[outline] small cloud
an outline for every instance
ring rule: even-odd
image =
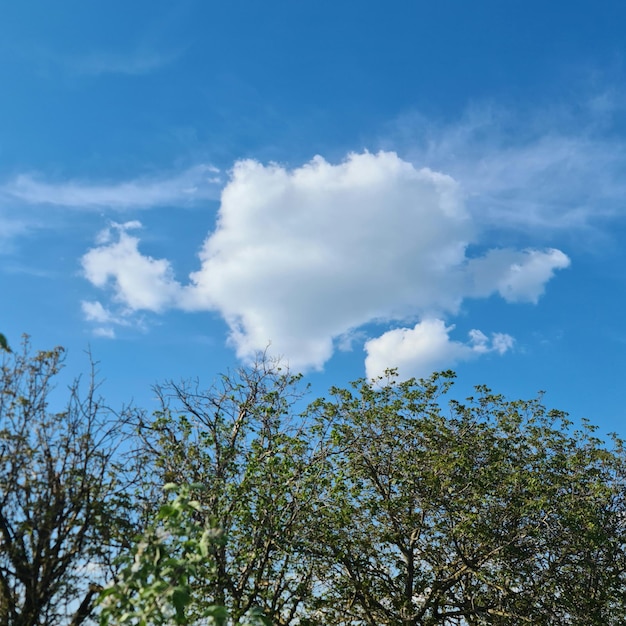
[[[103,324],[129,325],[129,322],[122,316],[116,315],[106,308],[98,301],[81,301],[81,308],[84,316],[87,321]]]
[[[93,248],[84,255],[81,260],[84,276],[96,287],[103,288],[108,286],[112,287],[115,300],[133,311],[139,310],[160,311],[173,306],[180,294],[181,288],[175,280],[171,265],[167,260],[157,259],[141,254],[138,249],[139,239],[128,234],[128,228],[138,228],[139,222],[130,222],[125,225],[121,224],[114,225],[119,235],[116,241],[105,238],[106,243]],[[88,315],[100,314],[100,309],[88,303]]]
[[[494,351],[501,355],[508,351],[512,349],[515,341],[513,337],[507,334],[503,333],[494,333],[492,336],[492,340],[491,344]]]
[[[98,327],[93,330],[93,335],[97,337],[105,338],[110,339],[114,339],[116,336],[114,329],[110,327]]]
[[[96,301],[91,302],[87,301],[82,301],[81,307],[86,320],[101,323],[107,323],[111,321],[111,315],[103,306],[100,302]]]
[[[123,223],[111,222],[110,225],[99,232],[96,237],[96,243],[99,245],[105,245],[111,242],[113,238],[113,232],[120,232],[142,228],[142,224],[137,220],[132,220]]]
[[[112,339],[116,337],[114,326],[120,326],[127,327],[135,325],[142,327],[141,322],[137,323],[133,320],[131,311],[124,309],[116,313],[112,312],[109,308],[105,308],[99,301],[81,301],[81,308],[85,320],[96,325],[92,331],[94,336]]]
[[[508,302],[526,302],[537,303],[540,297],[544,292],[545,286],[558,270],[568,268],[571,262],[569,258],[561,251],[556,249],[519,251],[508,249],[496,249],[488,251],[483,257],[470,260],[468,264],[468,272],[474,283],[474,297],[485,297],[496,291]]]
[[[366,374],[369,379],[376,379],[389,369],[396,369],[401,380],[405,380],[412,377],[421,378],[429,376],[434,370],[452,367],[457,363],[473,359],[488,353],[495,352],[501,355],[513,348],[514,340],[510,335],[495,332],[490,339],[482,331],[474,329],[469,332],[469,341],[463,342],[451,340],[449,335],[455,326],[446,326],[442,319],[427,319],[410,328],[402,328],[391,330],[365,343],[365,350],[367,354],[365,361]]]

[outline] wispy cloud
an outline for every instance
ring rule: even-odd
[[[16,217],[1,206],[0,207],[0,254],[9,253],[13,248],[13,242],[15,238],[27,232],[29,228],[29,222],[23,218]]]
[[[88,209],[110,208],[119,210],[128,209],[144,209],[154,207],[172,205],[186,205],[200,201],[218,199],[222,182],[217,168],[207,164],[199,164],[179,173],[154,175],[118,182],[104,183],[76,181],[48,182],[33,174],[20,174],[10,181],[0,186],[0,193],[14,200],[36,205],[54,205],[71,208]]]
[[[189,47],[188,43],[181,44],[161,43],[150,38],[139,38],[143,41],[113,49],[99,48],[92,47],[68,52],[58,47],[54,47],[38,41],[32,41],[26,46],[9,46],[8,51],[13,56],[24,60],[35,67],[40,75],[56,81],[59,77],[92,78],[111,76],[121,76],[138,77],[153,74],[176,64],[186,53]]]
[[[116,339],[116,334],[114,329],[110,327],[98,327],[93,330],[94,336],[109,339]]]
[[[115,326],[133,326],[142,327],[141,321],[132,322],[129,314],[124,315],[116,314],[106,308],[98,301],[81,301],[81,308],[85,319],[95,324],[93,334],[98,337],[113,339],[116,337]]]
[[[480,226],[531,230],[535,231],[580,229],[598,224],[600,219],[626,215],[624,199],[626,195],[626,144],[613,129],[626,109],[620,99],[605,94],[578,103],[576,108],[554,106],[548,109],[519,112],[490,105],[473,106],[455,123],[439,123],[415,113],[401,116],[388,129],[382,145],[392,147],[416,164],[424,164],[450,175],[458,181],[465,195],[468,208]]]
[[[184,50],[159,51],[154,49],[143,48],[128,52],[93,51],[78,57],[59,57],[59,61],[65,65],[69,70],[75,73],[85,75],[122,74],[136,76],[150,73],[172,64],[182,56]]]
[[[75,76],[94,77],[109,75],[117,75],[138,76],[151,74],[176,63],[186,52],[188,46],[162,46],[147,42],[120,50],[93,49],[70,53],[65,52],[34,43],[25,50],[21,48],[13,51],[14,54],[24,57],[34,63],[46,74],[57,76],[59,72]]]

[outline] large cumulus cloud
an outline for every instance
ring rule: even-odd
[[[463,202],[463,194],[455,180],[444,174],[415,166],[391,152],[367,153],[349,155],[342,163],[332,164],[319,157],[296,169],[249,160],[237,162],[222,193],[218,219],[199,253],[200,266],[184,285],[174,279],[169,261],[147,257],[139,250],[140,241],[121,226],[85,255],[83,262],[86,277],[97,287],[113,289],[113,300],[126,311],[176,308],[192,311],[218,311],[228,323],[231,341],[242,359],[271,344],[271,351],[287,358],[295,369],[320,368],[331,356],[338,339],[370,322],[429,320],[441,339],[447,328],[441,319],[456,313],[465,298],[499,294],[509,302],[536,302],[555,270],[568,266],[568,256],[557,250],[528,250],[492,249],[479,258],[467,258],[468,244],[480,242],[480,235]],[[417,354],[425,348],[422,341],[403,341],[404,350]],[[389,366],[394,366],[392,351],[379,349],[375,369],[381,369],[384,354],[389,353]],[[469,344],[473,356],[483,352],[485,340]],[[377,344],[368,343],[370,360]],[[440,351],[451,350],[443,340]]]

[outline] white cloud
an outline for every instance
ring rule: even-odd
[[[108,324],[114,321],[115,317],[111,312],[105,309],[99,301],[81,301],[81,308],[86,320],[98,323]]]
[[[19,200],[28,204],[41,205],[54,205],[72,208],[91,209],[110,208],[119,210],[128,209],[140,209],[171,205],[184,205],[218,198],[221,184],[217,169],[210,165],[200,164],[173,175],[158,174],[152,177],[144,177],[122,182],[99,184],[75,181],[55,183],[44,182],[29,174],[22,174],[0,187],[0,192],[12,200]]]
[[[251,160],[238,163],[223,194],[217,229],[208,237],[200,254],[202,268],[192,275],[186,307],[219,310],[229,324],[239,356],[247,357],[271,341],[274,351],[289,357],[294,367],[306,366],[320,367],[332,355],[334,338],[375,318],[399,318],[435,307],[454,310],[459,304],[459,295],[445,288],[449,271],[463,262],[465,246],[474,233],[453,179],[427,169],[418,170],[392,153],[350,155],[345,162],[333,166],[320,157],[299,168],[290,171],[277,165],[264,166]]]
[[[508,249],[496,249],[488,252],[483,257],[471,260],[468,264],[468,270],[474,281],[475,289],[471,295],[478,297],[485,297],[496,291],[508,302],[529,302],[536,303],[544,291],[546,283],[552,278],[556,270],[567,268],[570,264],[570,260],[562,251],[555,249],[549,249],[544,251],[534,250],[517,251]]]
[[[490,352],[503,354],[512,348],[514,341],[510,335],[499,333],[492,335],[491,341],[481,330],[470,330],[469,341],[465,343],[451,340],[449,334],[455,326],[447,326],[441,319],[426,319],[411,328],[401,328],[388,331],[379,337],[365,342],[365,348],[367,355],[365,360],[366,374],[369,379],[375,379],[380,376],[388,369],[397,369],[400,379],[428,377],[436,369],[448,368],[459,362],[469,360]]]
[[[81,309],[86,320],[96,323],[106,325],[115,325],[128,326],[132,324],[124,314],[116,314],[109,309],[104,307],[100,301],[81,301]]]
[[[97,238],[103,243],[87,252],[82,258],[82,265],[85,277],[95,286],[101,288],[111,286],[114,293],[114,299],[132,310],[143,310],[160,311],[174,305],[181,289],[176,281],[170,263],[162,259],[158,260],[140,253],[138,249],[139,238],[130,235],[127,230],[139,227],[139,222],[134,221],[123,224],[113,224],[112,229],[118,232],[117,240],[111,241],[110,228]],[[84,313],[95,321],[102,321],[94,318],[103,314],[98,307],[91,304]]]
[[[116,336],[115,330],[110,327],[98,327],[93,330],[94,337],[95,336],[110,339],[114,339]]]
[[[501,355],[503,354],[512,348],[514,344],[514,338],[506,333],[493,333],[492,335],[491,344],[492,350]]]
[[[110,307],[106,307],[99,301],[87,301],[85,300],[81,302],[81,308],[85,320],[94,324],[93,334],[98,337],[110,338],[112,339],[116,337],[115,328],[119,326],[145,329],[145,324],[143,319],[135,315],[134,311],[123,305],[117,307],[117,311],[113,311]]]
[[[111,287],[116,301],[126,309],[161,311],[167,308],[218,311],[230,326],[230,340],[243,360],[270,344],[273,353],[287,357],[294,369],[321,368],[337,346],[345,348],[349,334],[371,321],[398,321],[455,314],[465,297],[484,297],[496,291],[509,301],[536,301],[555,270],[567,266],[568,258],[559,250],[537,251],[493,250],[480,259],[467,259],[466,247],[479,239],[473,218],[465,207],[457,184],[451,177],[425,168],[420,170],[391,152],[351,154],[344,162],[334,165],[319,157],[295,169],[248,160],[237,163],[222,194],[221,205],[215,230],[208,236],[200,252],[201,265],[185,287],[176,281],[169,261],[148,257],[139,252],[139,239],[126,232],[137,223],[114,229],[83,257],[84,275],[97,287]],[[507,347],[506,335],[483,340],[475,333],[471,345],[472,355]],[[456,343],[442,343],[450,358],[460,358]]]

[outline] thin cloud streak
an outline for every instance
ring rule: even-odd
[[[120,53],[101,51],[95,51],[77,58],[65,58],[64,63],[70,70],[78,74],[95,76],[106,74],[117,74],[137,76],[151,73],[176,62],[184,53],[184,49],[165,52],[148,49],[139,49],[129,53]]]
[[[199,164],[175,175],[138,178],[134,180],[104,184],[76,181],[53,183],[41,180],[30,174],[21,174],[11,181],[0,187],[0,192],[11,199],[34,205],[52,205],[70,208],[89,209],[113,208],[118,210],[131,209],[145,209],[153,207],[172,205],[186,205],[219,198],[222,182],[218,175],[219,170],[211,165]]]
[[[123,50],[90,50],[79,53],[70,54],[35,44],[26,51],[22,50],[15,50],[14,54],[27,58],[47,74],[55,76],[60,72],[79,77],[97,77],[111,75],[131,76],[136,77],[151,74],[175,64],[187,51],[188,46],[179,46],[175,48],[161,49],[154,45],[147,44],[139,45],[134,48]]]

